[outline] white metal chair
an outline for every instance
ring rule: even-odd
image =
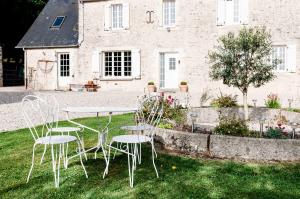
[[[82,151],[80,142],[75,136],[65,135],[51,135],[53,127],[55,126],[55,117],[53,114],[53,107],[45,100],[37,96],[29,95],[23,98],[21,107],[24,119],[32,135],[35,142],[33,146],[33,151],[31,167],[27,178],[27,182],[29,181],[34,165],[35,154],[35,150],[37,145],[51,145],[52,168],[53,167],[55,187],[59,187],[60,168],[61,158],[68,162],[67,151],[64,150],[64,145],[73,142],[77,142],[78,148],[78,155],[80,159],[81,164],[85,174],[87,178],[88,177],[87,173],[82,161]],[[35,127],[38,124],[42,124],[41,131]]]
[[[84,146],[83,131],[84,129],[80,127],[64,127],[58,126],[59,119],[59,115],[60,109],[59,104],[57,100],[54,96],[43,96],[39,98],[41,98],[47,102],[52,108],[51,111],[52,116],[53,114],[53,125],[50,132],[60,134],[62,135],[67,134],[67,135],[74,134],[80,142],[81,146],[84,152],[85,148]],[[42,164],[44,157],[45,154],[47,149],[47,145],[44,146],[44,150],[40,163]],[[67,168],[68,167],[66,159],[63,160],[65,160],[64,163],[65,168]],[[66,145],[66,151],[68,151],[68,142]],[[87,161],[87,156],[85,152],[84,153],[85,158]],[[81,136],[79,136],[78,132],[80,132]],[[63,150],[65,150],[64,144],[63,146]]]
[[[156,126],[158,125],[163,114],[163,105],[162,101],[160,97],[154,96],[156,97],[151,97],[144,100],[138,112],[142,112],[144,113],[136,113],[145,115],[136,126],[131,126],[123,127],[123,129],[142,132],[143,131],[147,131],[147,135],[140,134],[126,135],[114,136],[111,141],[109,146],[108,159],[107,165],[103,175],[103,177],[108,174],[108,170],[109,166],[111,149],[122,152],[128,155],[128,161],[129,179],[130,187],[133,187],[134,175],[134,171],[136,168],[137,156],[140,161],[141,157],[141,144],[146,143],[151,143],[152,159],[153,164],[157,177],[159,177],[157,169],[155,163],[155,158],[156,154],[154,146],[154,141],[153,134]],[[112,146],[113,143],[117,143],[117,147]],[[148,109],[144,114],[145,108]],[[138,145],[140,145],[140,149],[138,149]],[[122,144],[124,146],[118,146]]]

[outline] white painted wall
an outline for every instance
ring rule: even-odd
[[[68,50],[74,53],[74,81],[81,83],[95,78],[92,69],[92,55],[95,50],[107,49],[141,49],[141,79],[122,81],[101,81],[101,90],[143,91],[148,81],[154,81],[159,86],[159,52],[179,52],[180,65],[179,74],[179,81],[188,81],[193,105],[199,105],[199,98],[205,88],[209,88],[216,95],[221,91],[225,93],[234,93],[239,94],[239,101],[243,98],[238,90],[225,86],[218,82],[214,82],[208,77],[209,67],[207,56],[208,51],[213,49],[219,37],[229,31],[238,31],[242,25],[216,26],[217,0],[195,0],[191,1],[177,0],[177,21],[176,26],[168,30],[160,26],[162,5],[161,1],[143,0],[113,0],[109,1],[96,1],[83,3],[84,9],[80,5],[80,18],[79,22],[80,38],[80,48]],[[252,99],[258,99],[258,103],[262,105],[267,95],[271,92],[278,93],[283,104],[287,106],[289,98],[293,98],[300,107],[300,11],[300,3],[296,0],[249,0],[249,26],[263,25],[270,29],[273,37],[274,44],[297,44],[297,73],[277,73],[277,79],[261,88],[255,89],[251,87],[249,95],[249,105]],[[130,7],[130,21],[128,30],[104,31],[104,6],[109,3],[119,3],[128,2]],[[37,59],[43,57],[42,52],[46,51],[49,58],[54,58],[55,51],[68,49],[54,49],[50,50],[28,50],[28,65],[36,66]],[[41,74],[37,81],[38,89],[56,89],[55,69],[48,78],[47,83]],[[154,24],[146,24],[148,16],[145,11],[154,11]]]

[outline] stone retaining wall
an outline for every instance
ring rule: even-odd
[[[172,151],[194,155],[206,155],[211,157],[222,158],[235,159],[265,161],[300,161],[300,140],[282,139],[271,139],[255,138],[237,137],[218,135],[195,134],[165,129],[156,129],[155,134],[155,138],[157,142],[161,143],[164,148]]]
[[[223,116],[224,115],[236,115],[237,117],[244,118],[244,113],[243,108],[221,108],[221,109],[209,107],[206,107],[202,108],[192,108],[190,112],[196,113],[198,117],[197,118],[196,123],[218,123],[219,117],[219,112],[221,112]],[[267,119],[267,120],[272,119],[281,112],[282,115],[286,117],[287,120],[295,122],[300,123],[300,113],[283,110],[277,109],[270,109],[262,107],[257,107],[259,108],[249,108],[249,117],[250,121],[257,122],[262,118]]]

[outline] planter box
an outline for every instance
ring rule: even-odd
[[[300,160],[300,140],[282,139],[273,139],[253,138],[237,137],[218,135],[211,135],[210,140],[210,153],[212,157],[236,159],[262,160],[292,161]]]
[[[157,128],[155,131],[155,141],[161,143],[165,149],[183,153],[194,154],[203,154],[207,152],[208,151],[207,147],[207,143],[209,135],[201,134],[193,134],[191,133],[172,130],[165,129],[161,129]]]

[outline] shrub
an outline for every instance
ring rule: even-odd
[[[285,129],[285,127],[283,127],[280,125],[276,126],[278,127],[268,127],[267,132],[266,130],[265,136],[266,138],[275,139],[284,139],[288,138],[288,133],[284,131]]]
[[[163,128],[171,128],[177,126],[181,126],[185,125],[187,120],[187,116],[186,109],[182,109],[184,108],[180,105],[175,102],[177,102],[172,96],[168,96],[168,97],[161,100],[161,103],[163,103],[163,106],[164,112],[162,116],[160,126]],[[153,105],[152,102],[147,102],[149,103],[145,104],[143,108],[144,116],[147,117],[150,113],[152,105]]]
[[[221,92],[221,95],[217,98],[212,100],[211,105],[214,107],[221,108],[236,107],[237,105],[237,96],[227,95],[223,95]]]
[[[237,136],[246,137],[255,137],[256,135],[256,133],[249,130],[249,129],[245,121],[234,116],[230,117],[224,117],[220,118],[220,122],[219,122],[218,126],[215,127],[214,131],[216,134],[223,135]]]
[[[280,100],[277,94],[272,94],[272,93],[268,95],[266,100],[265,103],[266,107],[268,108],[272,108],[277,109],[281,108]]]
[[[212,98],[212,95],[210,95],[210,90],[209,89],[205,89],[201,95],[200,100],[200,106],[202,107],[206,102]]]

